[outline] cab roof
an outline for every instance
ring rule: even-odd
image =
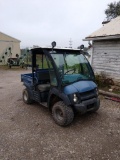
[[[62,52],[67,51],[72,52],[70,51],[79,52],[80,50],[80,49],[66,48],[56,48],[56,46],[53,50],[51,47],[38,47],[40,48],[35,48],[31,49],[32,53],[37,54],[44,54],[44,51],[49,51],[47,52],[52,51],[64,51]]]

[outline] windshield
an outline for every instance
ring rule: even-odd
[[[64,54],[63,52],[61,53],[57,53],[51,54],[52,58],[53,58],[58,70],[58,71],[61,76],[63,86],[64,84],[68,84],[76,82],[82,80],[94,80],[94,75],[90,65],[89,64],[86,58],[81,54],[79,52],[75,53],[74,54],[74,50],[72,54],[71,51],[69,54],[69,51],[67,52],[64,51]]]

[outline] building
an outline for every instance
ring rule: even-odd
[[[7,63],[7,59],[11,57],[11,58],[15,58],[17,56],[15,55],[20,55],[20,40],[18,40],[12,37],[1,32],[0,33],[0,65],[5,65]]]
[[[92,61],[91,63],[95,73],[99,73],[104,72],[106,75],[107,76],[113,79],[114,81],[119,82],[120,82],[120,16],[118,16],[118,17],[112,20],[108,23],[106,24],[101,28],[88,36],[83,40],[88,41],[92,41]]]

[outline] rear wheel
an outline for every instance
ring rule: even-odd
[[[30,104],[34,101],[30,98],[30,95],[27,89],[24,89],[23,92],[23,99],[24,103],[29,104]]]
[[[63,126],[67,126],[68,125],[73,121],[74,115],[72,108],[70,106],[66,106],[63,101],[58,101],[60,102],[55,103],[52,108],[52,115],[54,120],[58,125]]]

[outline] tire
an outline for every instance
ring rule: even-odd
[[[71,107],[70,106],[66,106],[63,101],[58,101],[60,102],[55,103],[52,108],[52,115],[54,120],[58,125],[63,126],[67,126],[68,125],[73,121],[74,117],[74,113]]]
[[[27,104],[32,104],[33,102],[33,101],[30,97],[30,95],[27,89],[24,89],[23,92],[23,102]]]

